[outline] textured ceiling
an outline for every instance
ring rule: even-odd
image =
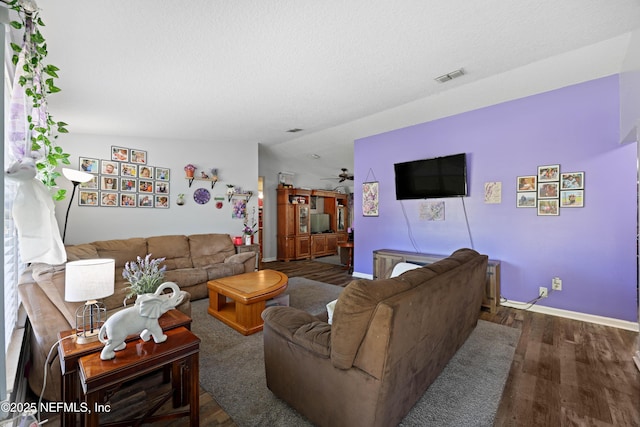
[[[319,1],[297,0],[193,0],[185,1],[171,0],[37,0],[45,26],[43,32],[48,41],[50,62],[62,69],[59,84],[63,91],[49,99],[54,117],[69,123],[70,132],[80,133],[210,141],[214,143],[250,143],[278,144],[447,90],[632,31],[640,26],[640,4],[639,0],[540,0],[536,1],[488,0],[473,2],[466,0],[431,1],[427,0],[383,1],[379,0]],[[434,78],[463,66],[467,74],[446,84],[437,83]],[[323,151],[323,147],[299,147],[303,150]],[[286,133],[289,128],[304,128],[300,133]],[[335,164],[336,175],[347,164]]]

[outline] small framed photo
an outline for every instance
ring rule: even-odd
[[[545,182],[543,183],[539,183],[538,188],[538,199],[553,198],[559,198],[559,182]]]
[[[560,170],[560,164],[556,165],[552,165],[538,166],[538,182],[542,182],[557,181],[559,180]]]
[[[113,146],[111,148],[112,155],[111,153],[111,160],[115,161],[124,162],[128,162],[129,160],[129,150],[128,148]]]
[[[170,179],[170,170],[167,168],[156,167],[155,170],[155,179],[158,181],[169,181]]]
[[[163,195],[156,195],[155,198],[155,207],[158,208],[169,208],[169,196]]]
[[[573,208],[574,207],[584,207],[584,190],[564,190],[566,191],[561,191],[560,204],[561,207]]]
[[[153,196],[148,194],[139,194],[138,197],[138,207],[147,207],[152,208],[153,206]]]
[[[92,179],[86,182],[78,184],[81,189],[98,189],[98,175],[96,175],[92,177]]]
[[[536,192],[517,192],[517,208],[536,208],[537,204],[537,197]]]
[[[540,216],[555,216],[559,215],[559,199],[551,199],[547,200],[538,200],[538,207],[537,214]]]
[[[79,193],[78,205],[83,206],[98,206],[99,197],[98,195],[98,191],[81,190]]]
[[[119,163],[117,162],[106,160],[102,160],[101,163],[101,168],[100,173],[104,175],[119,175]]]
[[[130,160],[128,160],[132,163],[141,164],[146,164],[147,162],[147,153],[146,151],[138,150],[131,149],[130,152]]]
[[[135,178],[138,176],[138,165],[130,163],[125,163],[121,164],[121,174],[122,176]]]
[[[139,166],[139,178],[142,179],[149,179],[149,180],[153,179],[154,175],[154,168],[149,166],[141,166],[143,165]]]
[[[537,177],[534,175],[530,175],[528,176],[521,176],[517,177],[517,192],[532,191],[536,191]]]
[[[155,193],[158,194],[169,194],[169,184],[168,182],[160,181],[156,181],[155,184]]]
[[[136,192],[137,190],[137,180],[132,178],[121,178],[120,185],[120,191],[123,192]]]
[[[134,208],[137,207],[137,194],[120,193],[120,207],[130,208]]]
[[[99,160],[97,159],[92,158],[80,157],[79,160],[79,166],[80,170],[84,171],[84,172],[96,174],[99,173]]]
[[[113,191],[117,191],[118,189],[118,178],[116,177],[111,176],[107,175],[103,175],[101,176],[100,185],[100,189],[102,190]]]
[[[139,181],[138,190],[141,193],[153,193],[154,191],[154,182],[152,181],[144,180],[140,179]]]
[[[571,172],[569,173],[561,173],[560,183],[561,185],[560,189],[563,190],[584,189],[584,172]]]
[[[110,207],[114,207],[118,206],[118,193],[116,192],[111,192],[101,191],[100,194],[100,206]]]

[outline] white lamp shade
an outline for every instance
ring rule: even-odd
[[[90,181],[95,175],[86,172],[68,168],[62,168],[62,172],[65,177],[70,181],[74,182],[83,183]]]
[[[71,302],[76,302],[92,300],[103,298],[114,294],[115,270],[115,259],[86,259],[66,263],[65,282],[65,300]]]

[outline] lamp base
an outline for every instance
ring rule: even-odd
[[[100,329],[106,320],[106,308],[104,304],[96,301],[97,300],[90,300],[76,310],[76,340],[77,344],[86,344],[97,341]]]
[[[76,343],[81,345],[88,344],[92,342],[98,341],[98,337],[99,329],[97,329],[92,332],[88,331],[77,331],[76,334]]]

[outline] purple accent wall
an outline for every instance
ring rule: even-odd
[[[354,264],[356,272],[373,274],[373,250],[384,248],[442,254],[449,254],[460,247],[472,247],[464,212],[466,208],[471,236],[475,249],[502,263],[502,296],[515,301],[528,301],[536,297],[540,286],[551,288],[551,279],[558,275],[563,281],[563,290],[552,294],[537,304],[628,321],[637,321],[636,235],[637,201],[636,172],[637,143],[619,145],[619,103],[618,76],[612,76],[361,139],[355,141],[355,184],[354,207],[355,251]],[[423,200],[396,201],[393,163],[467,152],[469,196],[465,198],[439,199],[445,201],[445,221],[426,221],[418,219]],[[581,208],[561,208],[559,216],[537,216],[536,209],[516,207],[516,176],[536,175],[538,165],[560,164],[561,172],[585,171],[585,206]],[[362,217],[362,184],[366,176],[379,180],[379,217]],[[502,182],[502,204],[484,204],[484,182]]]

